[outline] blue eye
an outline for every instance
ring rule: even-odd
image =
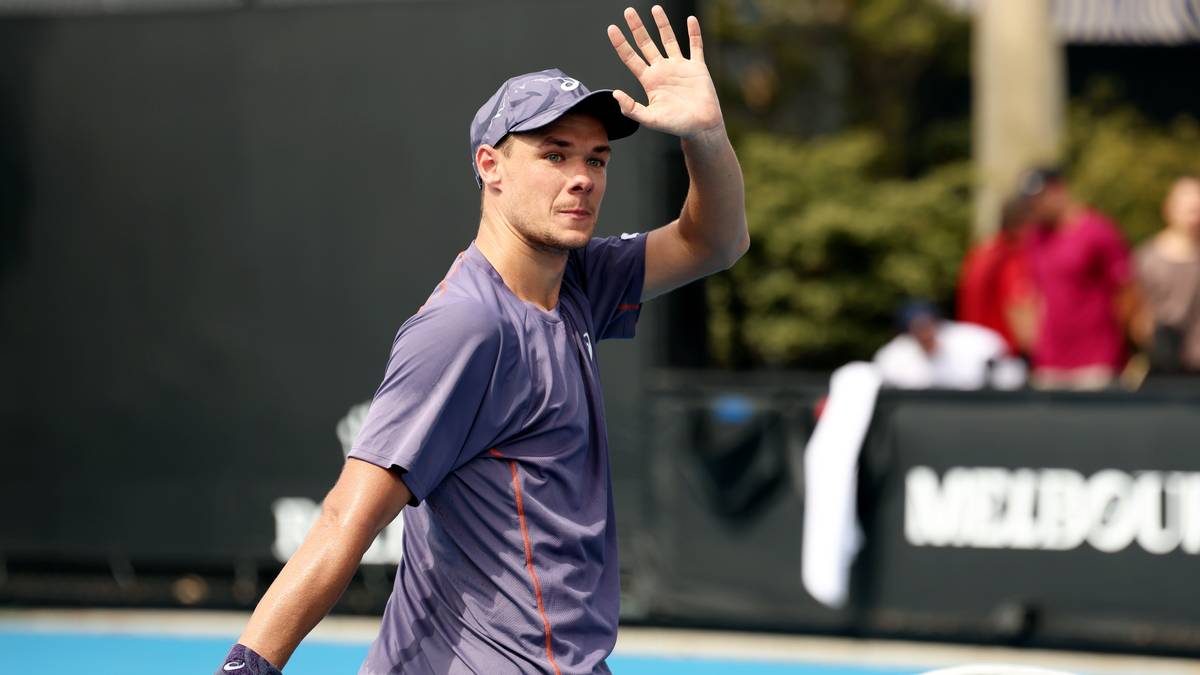
[[[546,155],[546,159],[552,162],[558,162],[563,160],[563,156],[559,153],[553,152]]]
[[[588,164],[594,167],[601,168],[605,167],[606,163],[605,161],[597,158],[593,158],[588,160]]]

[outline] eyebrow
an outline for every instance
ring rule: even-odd
[[[553,136],[549,136],[541,141],[540,146],[551,146],[563,148],[573,148],[574,144],[567,140]],[[607,145],[597,145],[592,150],[593,153],[611,153],[611,147]]]

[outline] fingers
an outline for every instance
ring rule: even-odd
[[[661,41],[665,52],[668,58],[682,58],[682,53],[678,44],[676,37],[665,12],[662,7],[658,5],[654,5],[651,10],[652,16],[658,28]]]
[[[687,19],[687,26],[689,41],[689,58],[696,61],[704,62],[703,45],[699,23],[697,18],[690,15]]]
[[[651,65],[664,58],[650,36],[636,10],[630,7],[625,9],[624,17],[630,29],[635,42],[647,63]]]
[[[608,37],[619,58],[629,69],[636,78],[640,78],[643,71],[647,68],[647,64],[636,52],[626,39],[622,31],[616,25],[609,25],[607,31]]]
[[[645,124],[646,120],[645,115],[646,107],[636,101],[621,90],[614,90],[612,94],[618,103],[622,113],[627,117],[641,124]]]

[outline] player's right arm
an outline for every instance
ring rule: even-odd
[[[319,518],[301,546],[284,567],[257,606],[239,641],[280,669],[285,665],[300,642],[330,610],[345,590],[366,551],[380,531],[391,522],[410,499],[410,492],[397,473],[351,457],[346,463],[334,487],[324,500]]]
[[[486,399],[497,398],[494,387],[510,378],[513,359],[501,360],[502,328],[495,310],[479,303],[439,292],[426,306],[402,325],[394,344],[385,374],[340,477],[325,500],[316,524],[263,597],[241,637],[240,644],[281,669],[302,639],[329,611],[346,588],[362,558],[378,533],[398,515],[405,504],[425,499],[448,474],[493,444],[497,431],[488,421],[499,417],[480,413]],[[223,668],[241,675],[255,674],[254,654],[242,655],[236,645]],[[250,669],[228,667],[245,656]]]

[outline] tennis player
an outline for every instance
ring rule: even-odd
[[[382,622],[360,674],[535,673],[603,673],[617,634],[619,592],[617,551],[604,409],[594,346],[602,339],[632,337],[642,301],[732,265],[749,247],[741,174],[704,59],[699,23],[687,18],[688,56],[684,56],[662,8],[651,9],[663,47],[660,52],[635,9],[624,10],[635,48],[616,25],[607,27],[613,49],[645,89],[645,105],[621,91],[593,91],[556,69],[512,77],[480,108],[471,125],[472,167],[483,197],[476,240],[456,259],[422,308],[401,326],[363,429],[310,534],[270,587],[218,673],[275,673],[342,594],[373,538],[407,506],[402,560]],[[633,133],[639,125],[680,137],[691,180],[679,219],[646,234],[592,238],[604,191],[612,141]]]

